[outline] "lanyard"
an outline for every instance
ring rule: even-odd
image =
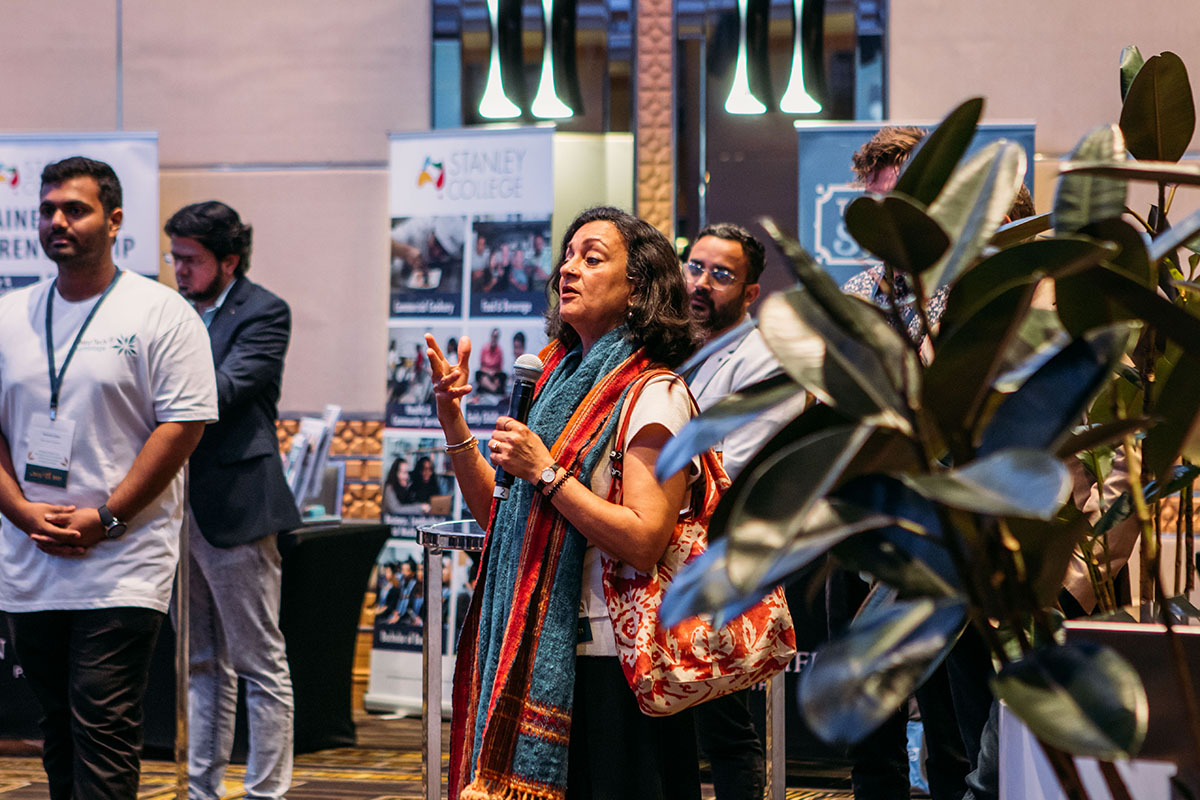
[[[51,392],[49,414],[51,421],[56,419],[60,390],[64,374],[87,328],[99,308],[116,284],[121,274],[121,270],[117,268],[113,278],[85,319],[72,344],[60,369],[56,371],[54,341],[52,328],[53,300],[57,279],[52,282],[47,298],[45,321],[46,343]]]

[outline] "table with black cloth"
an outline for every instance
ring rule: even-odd
[[[307,526],[278,535],[282,562],[282,581],[280,626],[285,639],[294,692],[295,712],[295,753],[355,745],[356,738],[352,712],[352,674],[359,621],[371,569],[390,534],[389,526],[377,523],[346,523]],[[174,629],[164,624],[155,651],[145,705],[146,750],[169,757],[173,750],[175,719]],[[13,678],[15,660],[10,648],[0,656],[0,738],[38,738],[37,706],[23,680]],[[239,691],[238,721],[234,747],[234,760],[244,759],[246,747],[244,702]],[[7,639],[7,623],[0,624],[0,639]]]

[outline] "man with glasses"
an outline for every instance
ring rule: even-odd
[[[191,459],[189,569],[189,792],[196,800],[213,800],[224,795],[223,781],[233,745],[238,679],[244,684],[248,716],[249,750],[244,779],[246,796],[262,800],[282,798],[290,787],[293,764],[293,693],[284,639],[278,625],[281,591],[281,560],[275,534],[300,526],[300,518],[282,468],[276,434],[277,406],[292,323],[288,303],[248,278],[253,230],[232,207],[218,201],[205,201],[180,208],[165,224],[178,290],[204,322],[216,371],[219,421],[207,428]]]
[[[687,377],[701,410],[706,410],[728,395],[780,373],[782,368],[767,346],[747,310],[760,296],[759,278],[765,265],[764,247],[749,231],[735,224],[721,223],[707,226],[701,230],[690,251],[684,270],[690,301],[691,316],[701,327],[706,343],[730,334],[729,342],[712,354]],[[780,411],[763,416],[726,438],[723,444],[723,463],[731,478],[736,476],[768,437],[791,417]]]
[[[760,294],[759,278],[766,262],[763,245],[743,227],[724,223],[709,225],[700,231],[684,266],[692,316],[703,331],[706,343],[728,334],[730,338],[686,377],[702,411],[729,395],[780,373],[782,369],[747,312]],[[758,799],[763,796],[763,750],[747,706],[748,689],[696,706],[695,718],[700,748],[710,762],[716,800]],[[723,443],[723,463],[731,478],[737,475],[763,443],[800,409],[789,401],[728,436]],[[804,399],[800,392],[795,402],[803,405]]]

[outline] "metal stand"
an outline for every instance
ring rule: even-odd
[[[176,800],[188,800],[188,745],[189,741],[188,716],[189,653],[188,572],[190,521],[191,512],[187,501],[188,493],[188,475],[186,465],[184,470],[184,510],[179,543],[179,557],[175,580],[174,607],[176,624],[175,651],[175,712],[176,730],[174,741]]]
[[[766,756],[765,796],[769,800],[784,800],[786,789],[786,743],[784,726],[785,704],[785,674],[781,671],[768,680],[766,690],[766,730],[765,734]]]
[[[422,738],[423,748],[422,774],[423,796],[426,800],[441,800],[442,792],[442,638],[442,593],[443,587],[441,557],[444,550],[458,550],[476,552],[482,551],[485,532],[472,520],[461,520],[419,527],[417,540],[424,548],[425,600],[423,608],[422,661],[422,715],[424,722]]]

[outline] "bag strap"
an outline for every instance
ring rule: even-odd
[[[632,382],[624,400],[612,450],[610,454],[610,472],[612,479],[607,500],[613,503],[620,504],[622,497],[622,484],[624,445],[633,411],[638,398],[651,381],[662,376],[676,376],[670,369],[657,368],[646,371]],[[687,393],[692,407],[693,415],[699,413],[698,406],[686,383],[680,377],[679,381]]]

